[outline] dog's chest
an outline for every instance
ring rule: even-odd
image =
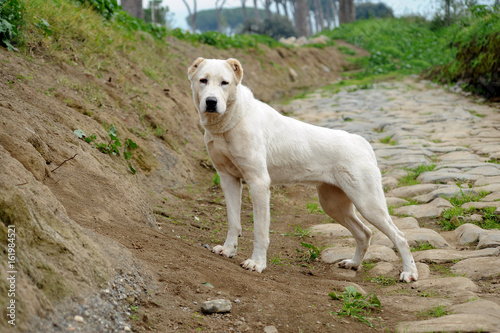
[[[238,161],[233,155],[226,140],[222,137],[216,136],[210,138],[206,145],[211,159],[216,169],[220,172],[225,172],[230,174],[235,177],[239,178],[243,177],[240,169]]]

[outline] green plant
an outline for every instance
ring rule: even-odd
[[[138,146],[133,140],[129,139],[125,140],[124,144],[120,141],[118,137],[118,133],[115,126],[111,125],[108,131],[109,138],[111,139],[107,142],[96,143],[97,138],[96,133],[88,136],[82,130],[78,129],[73,132],[81,139],[90,144],[95,148],[105,154],[110,154],[119,156],[120,152],[119,147],[123,147],[123,153],[124,159],[128,161],[128,167],[132,174],[136,174],[136,170],[133,166],[131,162],[129,161],[132,157],[132,151],[138,148]]]
[[[294,231],[290,233],[282,234],[285,236],[297,236],[300,238],[308,237],[312,237],[311,234],[312,232],[309,227],[304,229],[298,226],[294,225],[293,224],[294,230]]]
[[[417,180],[418,176],[424,172],[435,170],[436,164],[429,164],[427,165],[420,165],[415,168],[406,169],[407,171],[407,176],[403,177],[399,180],[399,186],[405,186],[414,185],[419,183]]]
[[[436,306],[436,307],[426,310],[424,310],[420,311],[417,315],[417,317],[421,319],[431,317],[441,317],[447,315],[448,313],[445,306]]]
[[[379,140],[381,143],[388,144],[393,146],[397,144],[397,141],[393,140],[392,141],[392,136],[387,136]]]
[[[301,242],[301,245],[307,249],[308,249],[308,253],[309,257],[304,258],[309,261],[313,261],[320,256],[321,252],[321,250],[312,244],[304,243],[306,242]],[[297,249],[297,252],[301,253],[303,251],[301,251]]]
[[[371,277],[369,282],[373,282],[383,286],[390,286],[396,284],[398,281],[399,280],[395,277],[390,277],[379,276],[375,277]]]
[[[220,184],[220,177],[218,173],[216,172],[214,175],[212,182],[214,186],[219,186]]]
[[[378,298],[375,294],[364,296],[353,286],[348,286],[342,294],[338,294],[334,291],[328,294],[333,300],[339,300],[343,301],[342,309],[336,312],[331,312],[339,316],[350,316],[372,327],[374,326],[364,315],[369,315],[372,309],[381,309],[381,304]]]
[[[317,213],[326,214],[320,206],[318,202],[308,202],[307,201],[306,206],[307,209],[310,214]]]
[[[24,6],[22,0],[0,0],[0,41],[2,45],[7,47],[11,52],[18,49],[12,44],[16,44],[19,41],[20,35],[19,33],[23,25]]]
[[[433,249],[435,249],[435,247],[429,243],[427,242],[417,242],[417,245],[411,247],[411,252],[420,251],[428,250]]]
[[[89,5],[90,6],[94,8],[100,15],[109,20],[113,17],[113,16],[120,8],[116,0],[75,0],[83,4]]]

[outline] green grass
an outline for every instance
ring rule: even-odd
[[[379,140],[381,143],[388,144],[392,146],[396,145],[397,143],[397,141],[396,140],[392,140],[392,136],[387,136]]]
[[[448,315],[448,313],[445,306],[437,306],[435,307],[427,310],[423,310],[417,313],[417,317],[420,319],[425,319],[431,317],[436,317],[434,318],[441,317],[447,315]]]
[[[429,243],[425,242],[417,242],[417,245],[411,247],[411,252],[422,251],[427,250],[434,249],[436,248]]]
[[[407,74],[414,73],[419,73],[423,70],[433,65],[442,65],[452,60],[456,52],[454,49],[449,48],[452,30],[445,30],[433,31],[428,23],[404,18],[388,18],[386,19],[376,19],[362,20],[343,25],[333,30],[321,33],[332,39],[343,39],[350,43],[360,46],[370,52],[369,56],[356,60],[363,70],[352,76],[358,78],[395,72]]]
[[[399,186],[407,186],[419,184],[417,180],[418,176],[424,172],[431,171],[435,170],[436,164],[428,164],[426,165],[420,165],[415,168],[407,169],[407,175],[399,180]]]

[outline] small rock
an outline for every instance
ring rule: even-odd
[[[487,230],[489,231],[483,233],[479,235],[479,241],[477,246],[477,250],[481,249],[490,248],[500,248],[500,230]]]
[[[454,232],[458,235],[459,239],[459,243],[462,245],[466,245],[478,241],[480,234],[486,232],[485,230],[478,226],[470,223],[465,223],[458,227]]]
[[[414,333],[421,332],[498,332],[499,320],[494,317],[486,315],[468,314],[454,314],[438,318],[421,321],[403,322],[398,325],[396,332]]]
[[[476,300],[474,301],[468,302],[461,304],[455,305],[448,308],[448,311],[452,313],[465,313],[483,315],[489,315],[500,319],[500,305],[497,304],[491,301],[485,300]]]
[[[451,267],[451,271],[459,275],[464,275],[469,278],[473,280],[478,281],[483,279],[500,275],[500,257],[484,257],[480,258],[472,258],[463,260],[457,263]]]
[[[278,331],[276,327],[274,326],[267,326],[265,327],[264,328],[264,333],[278,333]]]
[[[405,206],[394,209],[395,214],[410,215],[416,218],[420,218],[429,217],[427,218],[437,217],[441,215],[445,208],[451,208],[454,206],[450,202],[442,198],[438,198],[427,204]]]
[[[215,300],[207,301],[201,303],[201,309],[203,313],[211,314],[212,313],[223,313],[230,312],[232,307],[231,303],[229,300],[225,299],[219,299]]]
[[[386,197],[386,200],[387,206],[398,207],[400,207],[406,204],[408,204],[408,201],[404,199],[392,197]]]
[[[74,319],[76,322],[84,323],[84,318],[82,316],[76,315],[75,314]]]

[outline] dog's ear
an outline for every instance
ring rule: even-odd
[[[243,70],[241,64],[237,59],[231,58],[229,59],[227,59],[227,61],[231,68],[234,70],[236,78],[237,78],[237,83],[238,85],[241,81],[243,77]]]
[[[189,68],[187,73],[188,75],[189,80],[193,79],[192,78],[192,77],[197,70],[200,65],[206,60],[200,56],[199,58],[197,58]]]

